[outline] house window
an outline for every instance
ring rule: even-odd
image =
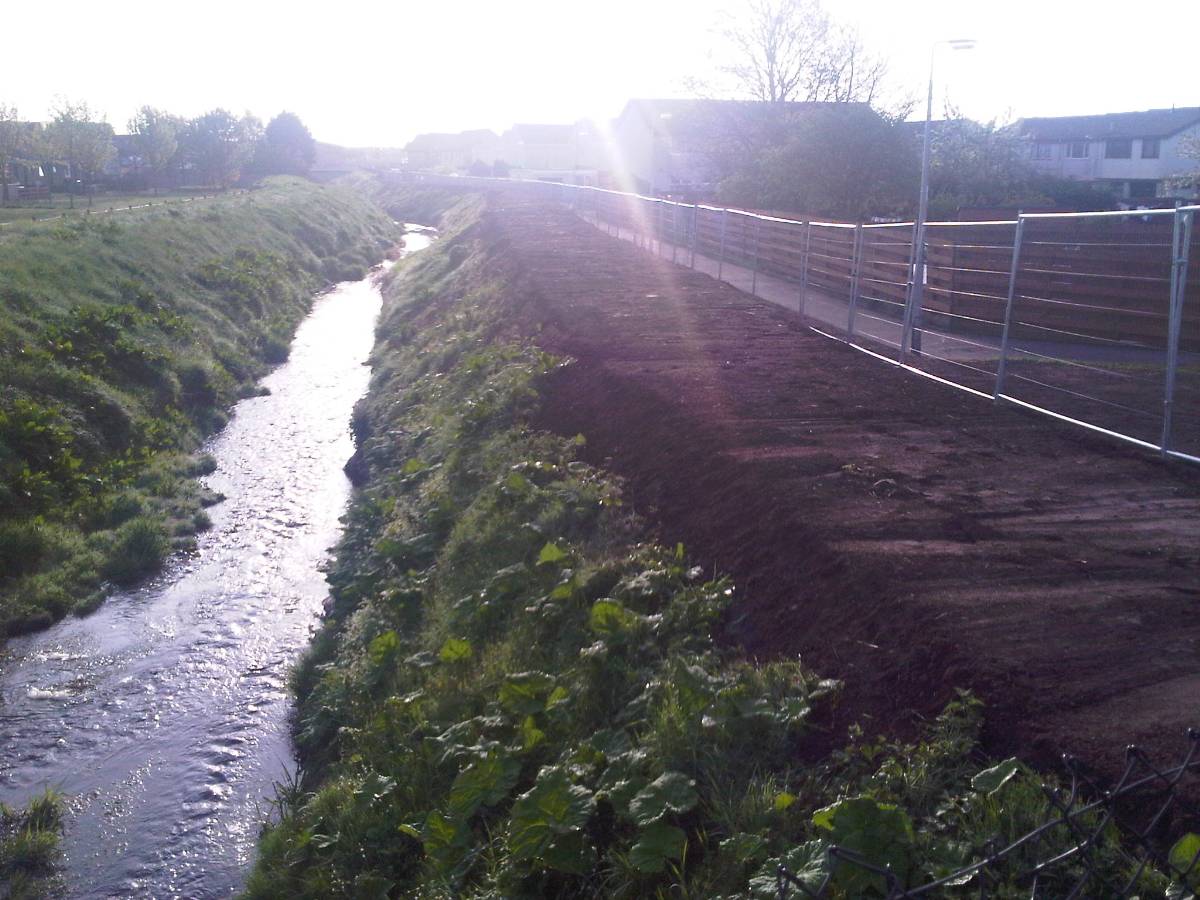
[[[1141,158],[1146,159],[1155,159],[1159,158],[1160,152],[1160,138],[1142,138],[1141,145]]]
[[[1132,156],[1132,140],[1127,138],[1125,139],[1113,139],[1106,141],[1105,148],[1105,158],[1110,159],[1130,159]]]
[[[1067,149],[1067,158],[1072,159],[1084,159],[1088,158],[1088,142],[1084,141],[1073,141],[1068,144]]]
[[[1039,142],[1034,143],[1033,150],[1033,159],[1038,160],[1049,160],[1053,158],[1053,144],[1049,142]]]

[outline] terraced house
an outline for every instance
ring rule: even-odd
[[[1055,176],[1103,183],[1121,198],[1131,200],[1162,198],[1195,199],[1197,195],[1196,180],[1185,186],[1176,180],[1200,168],[1200,106],[1096,115],[1020,119],[1017,128],[1029,145],[1030,160],[1040,169]]]

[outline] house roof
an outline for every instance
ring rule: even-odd
[[[519,123],[513,125],[505,135],[506,138],[510,136],[524,143],[537,144],[570,144],[574,139],[576,128],[575,124],[551,124]]]
[[[1051,141],[1084,140],[1115,138],[1167,137],[1200,122],[1200,107],[1181,107],[1169,109],[1157,109],[1096,115],[1034,118],[1026,118],[1018,121],[1017,126],[1020,132],[1036,140]]]
[[[428,151],[433,152],[456,151],[469,151],[480,146],[496,142],[500,139],[493,131],[485,129],[478,129],[454,133],[426,133],[417,135],[403,148],[408,151]]]

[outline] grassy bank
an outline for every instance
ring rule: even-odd
[[[371,391],[356,413],[361,486],[330,576],[335,604],[294,679],[302,775],[278,795],[278,821],[264,833],[249,897],[773,897],[781,860],[813,887],[831,877],[836,898],[883,895],[885,877],[828,856],[834,843],[914,884],[949,872],[1044,821],[1048,804],[1037,778],[1013,759],[994,764],[976,752],[982,712],[968,695],[953,703],[916,744],[895,744],[853,731],[847,746],[829,754],[822,723],[840,688],[791,660],[754,664],[716,646],[711,632],[723,610],[737,599],[735,584],[690,566],[685,549],[649,543],[616,478],[575,458],[586,437],[548,434],[528,427],[541,377],[570,361],[552,358],[536,347],[541,299],[525,287],[482,200],[458,200],[442,220],[447,232],[434,247],[402,265],[386,288]],[[1111,828],[1102,835],[1099,868],[1113,878],[1129,869]],[[1016,853],[992,896],[1028,896],[1014,879],[1034,857]],[[1143,876],[1143,896],[1162,896],[1166,882],[1152,872]],[[1079,874],[1069,863],[1045,877],[1066,884]],[[949,894],[980,891],[970,879]]]
[[[48,624],[73,609],[97,602],[111,585],[130,584],[156,570],[166,555],[207,525],[203,495],[193,479],[212,463],[192,455],[202,438],[224,424],[227,409],[271,366],[285,360],[293,331],[308,309],[313,293],[328,282],[360,277],[395,238],[394,226],[380,210],[356,192],[280,178],[257,191],[201,203],[131,212],[124,216],[87,217],[0,232],[0,497],[0,636]]]

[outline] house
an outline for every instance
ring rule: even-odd
[[[7,183],[7,200],[0,198],[4,203],[44,198],[51,191],[65,190],[72,180],[69,166],[66,162],[56,157],[46,143],[43,124],[38,122],[16,122],[15,127],[22,133],[18,141],[18,152],[9,159],[2,180]]]
[[[1020,119],[1014,127],[1028,144],[1030,161],[1040,170],[1056,176],[1099,183],[1112,189],[1120,198],[1133,200],[1161,197],[1193,197],[1195,192],[1173,186],[1170,179],[1200,169],[1200,161],[1185,155],[1188,140],[1200,142],[1200,106],[1095,115]]]
[[[512,177],[581,184],[595,184],[602,157],[598,129],[585,119],[569,124],[547,124],[525,123],[515,124],[502,135],[500,158],[509,166]]]
[[[491,166],[499,158],[500,138],[491,130],[480,129],[454,133],[427,133],[416,136],[404,148],[406,165],[412,169],[452,171],[465,169],[475,162],[481,162]]]
[[[609,166],[619,187],[645,194],[704,198],[713,195],[723,170],[730,168],[727,156],[743,153],[741,138],[751,135],[779,137],[781,131],[802,126],[804,115],[822,109],[867,110],[866,104],[807,102],[766,103],[757,101],[698,99],[631,99],[613,123]]]

